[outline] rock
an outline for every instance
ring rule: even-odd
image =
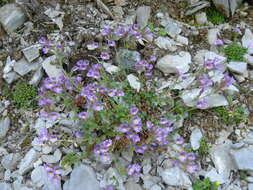
[[[218,38],[218,37],[220,30],[218,28],[215,28],[208,30],[208,35],[207,36],[208,42],[210,45],[214,45],[214,43]]]
[[[150,19],[151,8],[148,6],[141,6],[143,7],[139,7],[136,12],[137,20],[137,25],[138,23],[141,27],[142,28],[146,27],[148,23],[149,17]]]
[[[54,55],[52,56],[51,56],[47,58],[42,62],[42,66],[46,73],[49,77],[53,77],[57,78],[63,74],[62,68],[61,70],[57,65],[56,65],[52,63],[56,62],[57,57]]]
[[[11,179],[11,171],[8,169],[7,169],[4,174],[4,180],[6,181],[10,181]]]
[[[205,109],[222,106],[226,106],[228,105],[228,101],[227,100],[224,96],[219,94],[215,94],[213,89],[208,89],[203,93],[199,96],[201,89],[197,88],[199,89],[184,90],[182,93],[181,97],[186,105],[190,107],[193,107],[197,105],[198,100],[200,100],[204,97],[207,102],[207,104],[205,108],[203,109]]]
[[[253,56],[249,54],[246,54],[244,57],[246,62],[252,66],[253,66]]]
[[[245,32],[244,36],[242,38],[242,46],[248,49],[248,54],[253,54],[253,34],[250,29],[246,29]]]
[[[189,41],[188,43],[188,38],[185,37],[180,35],[177,35],[176,40],[178,42],[181,44],[186,45],[188,45]]]
[[[31,175],[31,179],[33,183],[36,187],[40,187],[44,185],[44,178],[48,176],[45,175],[45,170],[43,166],[40,166],[36,168],[32,171]]]
[[[230,85],[230,86],[224,88],[224,92],[229,95],[234,95],[239,93],[239,89],[235,86],[234,85]]]
[[[192,6],[193,8],[187,11],[186,11],[185,15],[188,16],[193,14],[199,11],[200,10],[206,8],[204,7],[208,7],[210,6],[210,2],[206,1],[201,1],[199,2],[195,2]],[[193,1],[195,0],[191,0]]]
[[[106,71],[111,74],[116,73],[120,71],[120,68],[111,64],[104,62],[102,62],[102,64]]]
[[[78,165],[80,166],[76,166],[72,172],[70,178],[67,188],[64,190],[84,190],[82,189],[89,190],[100,190],[99,183],[96,178],[96,174],[94,173],[93,169],[88,166],[84,165]]]
[[[28,61],[29,62],[31,62],[40,56],[40,55],[39,51],[40,47],[36,45],[34,45],[29,47],[28,47],[22,50],[23,53],[25,57]]]
[[[192,74],[185,74],[183,75],[187,78],[185,79],[180,79],[178,82],[178,83],[170,85],[172,86],[172,89],[179,90],[185,89],[189,87],[194,81],[196,77],[191,75]]]
[[[216,145],[213,147],[212,148],[210,153],[211,155],[212,160],[219,175],[220,174],[223,178],[224,179],[228,179],[230,175],[230,172],[236,168],[234,162],[231,157],[230,155],[231,143],[226,143],[224,144]]]
[[[236,9],[242,2],[242,0],[213,0],[213,2],[215,6],[217,9],[218,10],[227,17],[235,15],[234,14]]]
[[[162,58],[157,62],[156,67],[166,75],[172,73],[179,73],[177,72],[183,73],[187,73],[190,68],[189,64],[191,63],[191,57],[190,53],[181,51],[183,52],[178,53],[180,54],[178,55],[167,55]]]
[[[171,19],[168,19],[166,24],[165,29],[168,35],[172,37],[173,38],[174,38],[181,33],[182,29],[180,27],[176,22],[175,24],[175,21]]]
[[[136,75],[131,74],[127,76],[127,81],[128,79],[129,85],[134,89],[138,91],[136,92],[139,92],[141,87],[141,83],[139,81],[138,77],[134,76]]]
[[[30,149],[26,154],[24,158],[22,159],[19,167],[19,171],[18,171],[20,175],[23,175],[33,168],[33,164],[39,157],[39,153],[34,150],[35,149]]]
[[[2,182],[0,182],[0,189],[3,190],[13,190],[10,184]]]
[[[212,168],[209,172],[206,173],[205,178],[209,178],[211,182],[218,182],[222,184],[226,183],[226,180],[223,178],[224,177],[217,173],[218,172],[214,169],[216,168]]]
[[[46,146],[42,146],[42,153],[45,154],[50,154],[48,153],[52,152],[53,148],[54,147],[50,146],[44,145]]]
[[[207,23],[208,22],[206,13],[204,12],[200,12],[195,15],[196,23],[202,25]]]
[[[120,175],[116,169],[111,167],[112,168],[110,168],[106,171],[102,180],[100,183],[101,186],[104,187],[111,185],[117,186],[117,189],[121,190],[125,190],[124,184],[124,180],[122,175]]]
[[[116,57],[116,61],[119,66],[126,69],[135,70],[135,66],[136,62],[140,61],[141,60],[141,56],[139,52],[135,51],[131,51],[126,49],[121,49],[117,52]]]
[[[6,137],[6,135],[10,127],[10,118],[8,117],[5,118],[0,120],[0,138]]]
[[[22,76],[26,75],[27,74],[31,71],[37,69],[35,68],[39,66],[35,64],[31,64],[27,62],[25,58],[22,58],[22,59],[14,63],[14,64],[13,68],[15,72]]]
[[[51,164],[59,162],[61,158],[62,154],[60,150],[58,148],[54,153],[53,155],[42,155],[42,157],[41,157],[43,162],[49,163]]]
[[[30,85],[37,86],[41,80],[43,76],[43,71],[41,66],[39,69],[38,67],[38,69],[34,74],[29,82]]]
[[[191,187],[192,183],[190,179],[187,174],[182,171],[182,170],[177,167],[173,167],[175,168],[171,168],[163,170],[160,174],[160,175],[165,183],[168,185],[174,186],[178,186],[182,187],[187,188]]]
[[[155,185],[161,181],[162,180],[158,177],[156,176],[146,175],[141,177],[143,181],[143,187],[146,189],[151,189],[151,187]]]
[[[12,69],[14,65],[15,61],[16,60],[11,60],[10,56],[8,56],[6,60],[6,61],[3,71],[4,74],[9,73]]]
[[[130,181],[126,183],[125,186],[126,190],[142,190],[141,186],[138,184]]]
[[[235,150],[231,150],[230,153],[230,154],[236,165],[239,170],[246,170],[253,171],[253,163],[251,158],[253,157],[253,151],[252,147],[247,147],[249,148],[244,148]]]
[[[150,190],[162,190],[162,189],[159,185],[156,185],[152,186]]]
[[[253,183],[249,183],[248,186],[248,190],[253,190]]]
[[[19,160],[20,160],[20,154],[18,153],[11,153],[6,155],[2,158],[2,159],[1,163],[4,168],[6,169],[13,170],[15,169],[17,165]]]
[[[15,4],[6,4],[0,8],[0,22],[4,28],[7,32],[7,33],[11,33],[13,32],[21,26],[22,26],[25,21],[26,21],[26,17],[24,13],[20,7],[19,7]]]
[[[156,38],[154,42],[155,42],[155,43],[159,48],[168,50],[173,52],[177,50],[176,42],[168,37],[164,37],[160,36],[157,38]]]
[[[8,73],[3,75],[4,80],[9,84],[10,84],[15,81],[19,78],[18,74],[15,72],[10,72]]]
[[[229,64],[227,66],[230,71],[243,75],[247,70],[247,63],[243,62],[229,62]]]
[[[195,150],[199,149],[200,145],[200,142],[203,136],[201,130],[199,128],[195,128],[192,132],[190,138],[191,146],[193,150]]]
[[[64,16],[64,12],[62,12],[58,10],[54,10],[53,8],[51,8],[47,9],[44,13],[58,26],[61,31],[63,28],[63,22],[62,20]]]

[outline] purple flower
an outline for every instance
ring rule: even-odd
[[[99,71],[95,70],[96,69],[91,68],[86,75],[86,76],[90,78],[99,79],[101,77]]]
[[[49,134],[47,129],[45,128],[44,128],[40,130],[40,135],[38,137],[39,142],[42,143],[53,143],[57,142],[57,137],[58,136]]]
[[[136,115],[132,117],[131,122],[132,125],[137,125],[141,124],[141,118],[138,116]]]
[[[136,115],[139,111],[140,110],[136,107],[133,107],[129,109],[130,111],[131,116],[132,115]]]
[[[138,24],[133,24],[132,27],[133,30],[139,30],[140,29],[140,25]]]
[[[195,161],[196,159],[196,154],[192,153],[188,153],[187,155],[187,159],[190,161]]]
[[[89,61],[87,60],[81,60],[77,61],[75,66],[74,66],[72,70],[75,71],[77,70],[82,71],[86,70],[89,64]]]
[[[46,43],[46,38],[44,37],[40,37],[40,39],[38,41],[39,43],[44,44]]]
[[[76,131],[74,134],[76,138],[79,138],[77,139],[83,138],[84,134],[82,131]]]
[[[182,145],[184,143],[184,139],[180,137],[179,137],[175,139],[175,143],[179,145]]]
[[[183,151],[182,153],[181,151],[178,157],[179,160],[184,163],[187,159],[187,156],[186,152]]]
[[[234,32],[240,34],[241,36],[242,33],[240,29],[238,28],[234,29]]]
[[[99,43],[97,42],[93,42],[92,44],[88,44],[87,46],[88,50],[94,50],[98,48],[99,47]]]
[[[44,164],[44,169],[46,170],[47,174],[47,175],[53,183],[57,184],[60,183],[61,178],[60,176],[62,173],[62,169],[60,167],[56,166],[55,167],[50,164]]]
[[[224,44],[223,40],[219,39],[216,40],[212,43],[215,45],[224,45]]]
[[[230,77],[228,73],[225,73],[223,79],[225,83],[225,86],[228,87],[234,83],[235,83],[235,81],[233,77]]]
[[[128,166],[127,171],[128,175],[138,175],[139,174],[141,170],[141,166],[138,164],[132,164]]]
[[[213,82],[208,76],[204,75],[200,75],[198,79],[201,85],[202,90],[205,90],[209,87],[213,85]]]
[[[127,138],[131,140],[135,143],[139,142],[140,141],[140,137],[136,134],[132,132],[129,132]]]
[[[107,45],[110,47],[115,47],[116,46],[116,42],[112,40],[107,40]]]
[[[190,173],[193,173],[197,171],[198,170],[198,166],[193,162],[189,162],[186,166],[186,170]]]
[[[60,118],[60,114],[56,112],[50,112],[48,115],[48,119],[52,121],[54,121]]]
[[[80,112],[78,115],[79,118],[82,119],[87,119],[89,117],[89,113],[87,112]]]
[[[110,57],[109,53],[105,52],[101,52],[100,57],[101,59],[105,60],[109,60],[110,58]]]
[[[137,133],[139,133],[142,129],[142,125],[140,124],[136,124],[138,125],[131,125],[132,129]]]
[[[122,91],[117,89],[116,92],[116,96],[118,97],[122,97],[126,94]]]
[[[115,35],[119,37],[123,37],[127,32],[129,29],[127,26],[118,26],[114,32]]]
[[[101,189],[104,190],[114,190],[114,187],[110,185],[111,186],[106,186],[108,187]]]
[[[168,119],[164,118],[160,118],[160,124],[163,125],[167,124],[169,122]]]
[[[204,109],[208,106],[208,102],[206,98],[203,98],[201,99],[197,102],[196,107],[200,109]]]
[[[92,109],[95,111],[99,111],[103,110],[103,105],[99,102],[95,102],[97,103],[93,104]]]
[[[40,99],[38,103],[39,106],[42,107],[50,106],[51,105],[53,101],[51,99],[47,98],[43,99]]]
[[[123,123],[119,125],[116,129],[116,131],[124,133],[127,133],[130,129],[128,124],[127,123]]]
[[[209,70],[214,69],[214,64],[213,60],[209,59],[205,61],[204,62],[204,66]]]
[[[157,60],[157,56],[152,55],[151,57],[150,55],[150,60],[151,62],[155,62]]]
[[[150,129],[154,127],[154,125],[151,121],[147,121],[146,124],[147,129]]]
[[[102,29],[101,29],[100,33],[102,36],[106,36],[110,34],[112,29],[110,28],[112,27],[106,26]]]
[[[144,153],[148,148],[148,146],[144,144],[140,145],[142,146],[136,146],[135,149],[136,154],[137,153],[144,154]]]

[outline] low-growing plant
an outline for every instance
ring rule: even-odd
[[[218,182],[211,182],[209,178],[205,178],[204,180],[198,179],[194,182],[192,188],[193,186],[193,190],[218,190],[219,186],[220,183]]]
[[[236,43],[232,43],[225,47],[223,51],[224,51],[224,52],[227,57],[228,61],[244,61],[244,56],[247,52],[247,48],[245,48],[240,45]]]
[[[204,137],[203,136],[200,142],[200,146],[198,150],[197,151],[199,156],[205,157],[205,156],[209,154],[210,150],[210,146],[209,146],[206,138]]]
[[[214,8],[212,7],[208,8],[207,7],[206,12],[208,21],[212,22],[214,24],[220,24],[225,23],[225,17],[219,12]]]
[[[241,106],[236,106],[231,109],[228,109],[224,107],[218,107],[213,109],[214,113],[217,114],[217,115],[221,121],[222,122],[228,125],[233,124],[238,124],[242,122],[247,121],[248,117],[248,114],[246,114],[245,110],[246,109]]]
[[[35,108],[36,104],[36,100],[37,92],[36,88],[32,86],[25,83],[17,83],[14,88],[14,91],[12,95],[12,99],[15,105],[16,105],[20,108],[27,108],[25,109],[31,108],[29,109]]]

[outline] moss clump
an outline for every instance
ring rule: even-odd
[[[247,53],[247,49],[236,43],[233,43],[229,45],[224,48],[224,52],[228,59],[228,61],[244,61],[244,57],[243,56]]]
[[[13,96],[12,97],[14,104],[20,108],[35,108],[36,106],[36,102],[35,100],[37,95],[37,91],[33,86],[23,83],[17,83],[15,87],[14,88]]]
[[[213,23],[214,24],[220,24],[225,23],[225,17],[215,9],[213,8],[207,8],[206,11],[208,21]]]

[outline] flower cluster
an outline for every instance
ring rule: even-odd
[[[99,158],[103,163],[106,163],[110,161],[110,155],[109,150],[112,145],[112,141],[113,140],[110,139],[106,140],[95,146],[94,151],[95,156]]]
[[[41,50],[43,54],[48,54],[50,52],[60,52],[62,49],[62,45],[58,44],[55,44],[55,43],[51,41],[46,39],[45,37],[41,37],[38,41],[42,46]]]
[[[57,136],[55,135],[49,134],[47,129],[45,128],[44,128],[40,130],[40,135],[38,137],[38,141],[43,144],[52,144],[56,142],[57,142]]]
[[[44,164],[44,169],[46,170],[47,174],[47,175],[52,182],[52,183],[59,184],[61,180],[61,175],[63,171],[62,170],[59,166],[54,166],[50,164]]]
[[[128,166],[127,171],[128,175],[139,175],[141,171],[141,166],[138,164],[132,164]]]
[[[178,155],[176,160],[174,160],[173,164],[176,166],[181,167],[185,169],[186,169],[186,171],[190,173],[194,173],[198,170],[198,166],[195,161],[197,160],[195,159],[197,159],[195,154],[193,153],[188,153],[184,151],[180,151]]]

